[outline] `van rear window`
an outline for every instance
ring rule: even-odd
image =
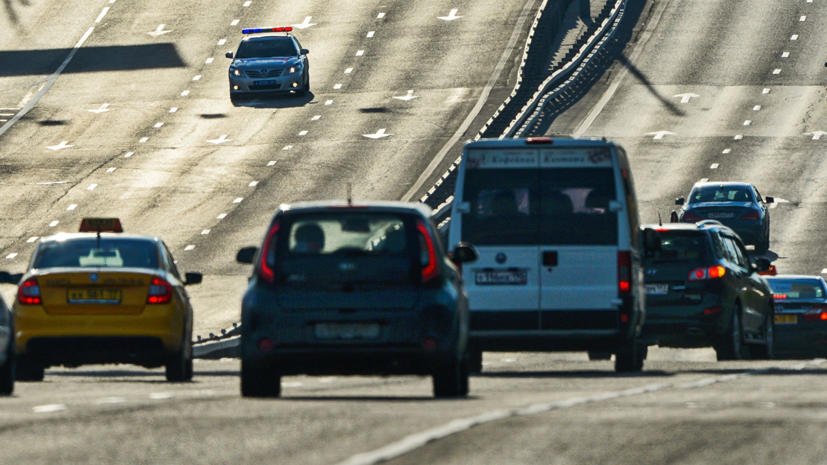
[[[563,168],[559,169],[491,169],[466,171],[463,198],[470,206],[470,212],[463,215],[463,239],[476,245],[617,245],[618,224],[617,213],[609,210],[609,201],[616,200],[614,174],[612,168]]]

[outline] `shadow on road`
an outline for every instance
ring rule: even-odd
[[[163,44],[125,45],[81,47],[63,73],[90,73],[95,72],[187,67],[173,43],[161,43]],[[61,48],[55,49],[0,51],[0,77],[35,75],[48,75],[54,73],[69,54],[72,49]]]
[[[305,106],[312,103],[315,96],[311,91],[303,96],[297,96],[293,93],[283,92],[279,93],[257,95],[253,97],[242,98],[235,101],[233,105],[237,107],[245,107],[267,109],[293,108]]]
[[[436,398],[432,396],[340,396],[321,396],[317,397],[309,396],[288,396],[283,397],[284,400],[295,401],[310,401],[314,402],[325,401],[367,402],[415,402],[420,403],[424,401],[437,402],[442,402],[449,401],[453,403],[460,401],[471,400],[479,400],[479,398],[470,395],[466,397],[458,398]]]
[[[632,377],[638,378],[675,376],[678,372],[667,372],[659,370],[644,371],[636,373],[617,373],[613,371],[597,371],[588,370],[584,371],[519,371],[485,372],[471,376],[486,378],[588,378],[592,379],[601,378],[616,378],[621,377],[625,378]]]

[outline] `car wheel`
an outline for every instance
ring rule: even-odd
[[[634,340],[630,340],[619,347],[615,354],[615,371],[619,373],[629,373],[641,371],[643,367],[644,353],[644,346],[638,343]]]
[[[588,357],[590,361],[600,361],[611,360],[612,352],[594,351],[588,351]]]
[[[191,340],[186,338],[182,342],[181,347],[176,353],[172,355],[166,364],[165,371],[167,381],[172,382],[183,382],[191,380],[193,371],[192,364],[193,363],[192,356]]]
[[[466,353],[460,360],[453,360],[443,365],[432,375],[434,396],[438,398],[461,397],[468,395],[469,385],[469,357]]]
[[[306,76],[304,89],[307,93],[308,92],[311,90],[310,86],[310,82],[309,71]]]
[[[763,327],[763,336],[765,343],[764,345],[752,345],[748,346],[751,358],[758,360],[769,360],[773,358],[774,352],[774,328],[773,323],[774,317],[774,313],[771,308],[765,318],[765,321]]]
[[[13,342],[11,340],[10,346],[7,350],[7,357],[5,363],[0,368],[0,395],[6,396],[11,395],[14,389],[15,375],[15,367],[16,361]]]
[[[35,382],[43,381],[45,374],[45,368],[42,363],[32,359],[30,356],[23,356],[17,357],[16,366],[16,381]]]
[[[483,366],[482,364],[483,360],[483,352],[480,350],[469,350],[469,372],[474,374],[478,374],[482,372]]]
[[[263,398],[276,398],[280,397],[281,391],[281,375],[274,369],[268,369],[251,363],[242,359],[241,374],[241,379],[240,381],[242,397]]]
[[[733,312],[732,322],[727,334],[723,336],[721,341],[715,348],[718,361],[743,360],[743,348],[742,329],[740,319],[740,306],[736,306]]]

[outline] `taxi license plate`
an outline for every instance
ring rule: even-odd
[[[273,80],[261,80],[259,81],[255,81],[254,80],[253,85],[257,86],[268,85],[275,85],[277,81]]]
[[[314,328],[315,338],[328,340],[333,339],[348,340],[359,339],[377,339],[381,333],[379,323],[317,323]]]
[[[774,320],[775,324],[797,324],[798,320],[798,315],[787,315],[781,314],[774,316]]]
[[[521,270],[493,270],[477,271],[475,277],[475,283],[478,285],[523,285],[527,284],[527,270]]]
[[[121,291],[113,289],[70,289],[67,293],[67,301],[71,304],[119,304],[121,301]]]
[[[669,287],[668,284],[645,284],[646,295],[664,295],[668,294]]]

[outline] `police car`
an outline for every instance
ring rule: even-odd
[[[87,218],[82,221],[79,233],[69,234],[62,233],[42,239],[35,250],[26,273],[19,278],[18,292],[13,306],[17,360],[17,379],[21,381],[42,381],[45,367],[61,365],[72,367],[87,364],[132,363],[150,368],[165,366],[167,381],[186,381],[192,378],[192,337],[193,313],[184,286],[202,282],[202,274],[191,273],[181,276],[167,247],[159,237],[124,233],[119,220],[114,218]]]
[[[309,50],[302,48],[299,42],[291,33],[292,27],[263,28],[245,29],[241,32],[246,35],[242,40],[235,54],[227,52],[225,56],[233,60],[229,68],[230,97],[233,102],[242,97],[257,93],[292,92],[302,97],[310,88],[309,63],[307,57]]]

